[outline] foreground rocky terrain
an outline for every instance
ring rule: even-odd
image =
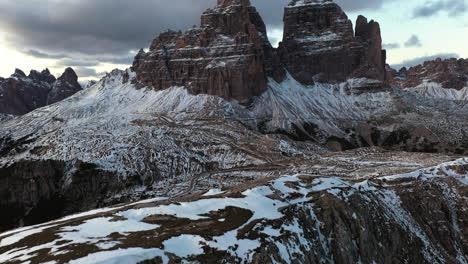
[[[82,89],[78,82],[78,78],[75,72],[71,68],[67,68],[63,74],[57,79],[46,69],[41,72],[32,70],[28,76],[22,71],[17,69],[11,77],[6,79],[0,77],[0,114],[15,115],[22,115],[30,112],[38,108],[55,103],[69,97]]]
[[[363,173],[360,177],[300,174],[275,178],[266,178],[233,188],[205,192],[172,200],[162,198],[102,209],[69,217],[48,223],[0,234],[0,262],[5,263],[149,263],[243,263],[466,263],[468,251],[467,229],[468,207],[466,198],[468,190],[468,160],[462,159],[409,173],[381,176]]]
[[[165,31],[153,41],[148,52],[140,51],[130,69],[113,71],[72,96],[19,117],[0,115],[0,210],[5,216],[0,219],[0,231],[38,224],[86,210],[109,207],[98,211],[0,235],[0,259],[12,263],[87,263],[120,261],[149,263],[212,262],[220,259],[238,263],[466,263],[466,160],[461,158],[468,152],[468,109],[466,98],[450,96],[452,89],[444,88],[443,79],[434,78],[442,68],[434,67],[431,75],[413,74],[422,80],[410,88],[400,84],[414,75],[397,76],[386,69],[379,24],[360,15],[355,28],[338,5],[326,0],[294,0],[285,8],[285,37],[277,49],[270,45],[262,19],[248,0],[217,0],[217,6],[203,13],[200,26],[184,32]],[[422,85],[441,86],[437,93],[423,92]],[[108,207],[149,198],[157,200]],[[184,253],[172,245],[184,245]]]

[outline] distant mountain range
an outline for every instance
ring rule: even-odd
[[[32,70],[28,76],[22,71],[17,69],[11,77],[6,79],[0,77],[0,114],[23,115],[37,109],[60,101],[74,94],[82,89],[78,82],[78,78],[75,72],[71,68],[67,68],[63,74],[57,79],[46,69],[41,72]]]

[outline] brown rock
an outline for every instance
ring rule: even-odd
[[[355,37],[351,21],[338,5],[329,0],[293,0],[285,10],[284,23],[284,34],[283,41],[280,45],[281,59],[287,70],[299,81],[306,84],[311,84],[315,81],[322,82],[341,82],[353,77],[363,77],[385,81],[385,53],[382,49],[382,42],[379,24],[373,21],[369,22],[362,15],[358,18]]]
[[[269,42],[267,37],[265,24],[256,10],[248,0],[219,0],[217,6],[213,9],[209,9],[201,16],[201,26],[192,29],[184,33],[171,31],[165,32],[155,39],[151,45],[148,53],[141,51],[136,57],[132,68],[137,74],[137,81],[146,86],[150,86],[160,90],[175,86],[185,86],[191,94],[207,94],[220,96],[227,99],[247,100],[264,92],[267,88],[267,77],[272,77],[280,81],[284,78],[284,73],[279,66],[279,60],[274,59],[274,51]]]

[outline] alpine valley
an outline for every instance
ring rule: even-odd
[[[9,79],[0,79],[0,232],[0,263],[80,263],[282,263],[324,264],[329,263],[468,263],[468,80],[468,59],[433,60],[412,68],[396,71],[387,64],[379,23],[360,15],[354,25],[340,7],[331,0],[292,0],[284,10],[284,36],[278,47],[270,45],[264,20],[248,0],[217,0],[216,6],[203,12],[200,25],[183,32],[165,31],[155,38],[147,51],[139,50],[130,69],[113,71],[82,90],[71,67],[58,80],[46,70],[26,75],[18,69]]]

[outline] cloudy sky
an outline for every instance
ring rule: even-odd
[[[95,78],[114,68],[127,68],[138,49],[148,47],[150,42],[160,31],[168,29],[185,29],[199,23],[199,17],[203,10],[215,4],[215,0],[32,0],[0,0],[0,76],[8,76],[18,67],[27,72],[32,69],[42,69],[48,67],[55,74],[59,74],[68,66],[74,67],[82,80]],[[417,64],[424,60],[439,57],[468,57],[468,0],[336,0],[345,10],[353,22],[360,13],[381,23],[384,44],[388,51],[388,62],[396,67]],[[276,43],[282,36],[282,18],[283,8],[289,0],[251,0],[261,13],[267,23],[271,42]]]

